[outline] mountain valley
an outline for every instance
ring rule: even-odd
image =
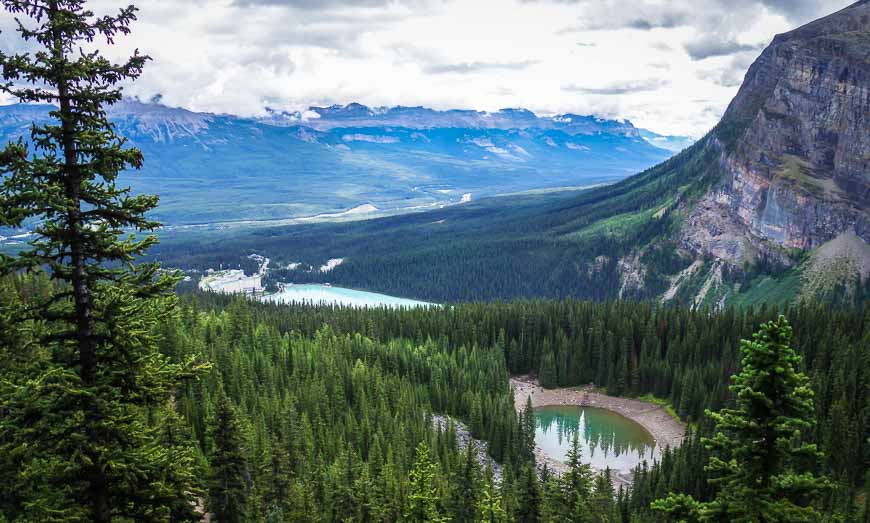
[[[146,103],[131,98],[111,108],[109,115],[117,130],[148,157],[141,171],[124,175],[135,193],[160,193],[161,205],[156,217],[170,227],[197,225],[221,226],[294,223],[298,220],[347,218],[346,212],[371,217],[412,212],[436,208],[486,196],[540,189],[612,183],[672,156],[674,148],[691,141],[684,138],[662,136],[635,128],[630,122],[575,115],[539,117],[529,111],[508,109],[493,113],[473,111],[437,111],[420,107],[369,108],[359,104],[310,109],[303,114],[270,111],[265,118],[248,118],[195,112],[161,105],[158,97]],[[27,134],[32,122],[47,122],[50,106],[0,106],[0,140],[6,142]]]
[[[870,40],[870,5],[863,2],[776,38],[749,69],[742,87],[718,125],[697,143],[663,163],[616,184],[587,190],[493,198],[454,208],[357,223],[295,226],[227,235],[214,247],[176,250],[170,237],[162,248],[171,264],[200,268],[217,262],[236,263],[240,255],[259,251],[282,262],[316,266],[331,258],[344,258],[346,263],[327,275],[301,270],[273,272],[274,280],[333,283],[433,301],[507,299],[521,297],[643,298],[718,308],[728,305],[766,302],[782,304],[811,297],[837,302],[860,302],[867,293],[870,264],[870,166],[870,134]],[[404,122],[401,111],[389,118]],[[339,124],[323,122],[323,129]]]
[[[280,0],[152,2],[117,9],[99,0],[4,0],[0,5],[0,99],[22,102],[0,110],[0,314],[0,522],[205,523],[870,523],[870,169],[870,1],[676,0],[473,0]],[[699,140],[637,128],[628,120],[576,114],[589,110],[704,134]],[[493,111],[428,109],[434,107],[515,107]],[[536,115],[520,106],[574,111]],[[326,106],[347,98],[370,102]]]

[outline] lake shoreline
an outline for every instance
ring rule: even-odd
[[[580,407],[597,407],[611,411],[631,420],[643,427],[654,439],[657,447],[661,450],[667,447],[676,448],[681,445],[685,432],[685,426],[668,413],[663,406],[650,403],[635,399],[611,396],[597,392],[588,386],[553,389],[545,389],[539,385],[537,379],[530,376],[515,376],[510,378],[510,384],[513,390],[516,408],[520,411],[526,406],[527,398],[531,398],[532,408],[565,405],[574,405]],[[566,465],[548,455],[536,445],[536,458],[540,465],[546,464],[553,472],[562,473],[567,469]],[[613,472],[611,476],[615,487],[630,485],[632,480],[631,474]]]

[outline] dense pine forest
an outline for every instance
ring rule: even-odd
[[[24,102],[56,104],[52,123],[32,126],[30,140],[8,144],[0,154],[0,226],[16,228],[35,222],[34,236],[18,253],[0,255],[0,521],[138,522],[142,521],[543,522],[637,523],[650,521],[845,522],[870,520],[867,471],[870,454],[870,310],[808,303],[788,308],[689,309],[636,302],[555,300],[457,304],[413,309],[319,307],[272,305],[245,298],[177,291],[182,275],[141,260],[155,243],[157,196],[132,195],[117,177],[142,165],[142,154],[116,135],[104,108],[121,100],[120,81],[137,79],[149,58],[137,53],[120,65],[79,49],[99,39],[109,44],[128,33],[137,13],[132,5],[106,17],[94,17],[82,0],[6,0],[3,7],[35,25],[18,29],[22,38],[42,51],[0,57],[4,93]],[[560,474],[536,462],[533,404],[516,405],[509,377],[529,374],[547,388],[591,385],[608,394],[667,404],[690,428],[683,447],[666,450],[660,462],[640,464],[630,488],[615,488],[610,475],[585,465],[576,437]],[[619,205],[636,205],[630,190]]]
[[[464,305],[407,310],[265,305],[240,298],[191,293],[153,331],[160,353],[169,361],[193,361],[199,369],[171,394],[166,404],[148,408],[147,421],[161,445],[175,453],[191,474],[191,493],[222,521],[430,521],[637,521],[668,520],[663,514],[651,512],[650,503],[674,491],[709,500],[716,492],[703,471],[710,454],[698,439],[712,430],[704,409],[720,410],[735,403],[727,388],[729,376],[740,370],[739,341],[783,311],[795,327],[792,344],[802,359],[801,369],[813,380],[815,430],[806,438],[818,444],[825,457],[816,470],[835,485],[820,500],[821,512],[858,522],[868,457],[870,336],[866,328],[869,313],[839,312],[812,306],[778,310],[712,312],[657,308],[647,304],[546,301]],[[578,463],[579,492],[564,487],[568,477],[533,473],[534,421],[514,405],[508,375],[532,372],[549,388],[594,383],[613,395],[652,396],[667,400],[694,429],[682,449],[666,453],[660,465],[643,465],[630,492],[614,492],[612,484]],[[15,479],[0,505],[7,516],[27,515],[33,479],[19,474],[16,461],[4,461],[4,477]],[[463,424],[504,470],[497,478],[469,449],[461,447],[452,425],[441,431],[432,418],[437,413]],[[46,292],[44,278],[16,278],[3,285],[3,307]],[[567,495],[583,497],[584,520],[563,513]],[[35,361],[3,359],[5,379]],[[180,506],[175,521],[191,517],[190,506]],[[32,333],[18,329],[18,344]]]

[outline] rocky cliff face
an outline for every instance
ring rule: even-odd
[[[749,70],[739,92],[719,124],[698,146],[716,151],[718,179],[698,202],[687,209],[682,244],[695,254],[710,255],[734,266],[756,260],[761,254],[790,265],[789,249],[812,250],[851,230],[865,242],[870,241],[870,35],[870,0],[863,0],[846,9],[791,32],[777,36]]]

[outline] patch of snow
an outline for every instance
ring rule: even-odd
[[[489,137],[479,137],[465,141],[484,149],[489,152],[497,155],[505,159],[516,161],[521,161],[521,158],[513,154],[507,149],[497,146]],[[516,152],[520,152],[528,156],[528,153],[520,147],[512,144],[508,146]],[[484,157],[484,159],[488,159],[488,157]]]
[[[302,141],[309,143],[319,143],[315,135],[305,128],[300,128],[296,133],[296,138]]]
[[[515,144],[510,144],[510,148],[516,153],[517,153],[526,157],[531,157],[533,156],[529,153],[523,148],[522,147]]]
[[[322,118],[320,114],[314,111],[308,110],[306,110],[301,113],[301,118],[303,121],[319,119]]]
[[[337,267],[343,263],[344,258],[335,258],[328,260],[326,264],[320,267],[319,271],[322,273],[330,272]]]
[[[400,139],[390,136],[371,135],[356,133],[358,134],[348,134],[342,136],[342,141],[347,142],[364,142],[382,144],[389,144],[398,143]]]

